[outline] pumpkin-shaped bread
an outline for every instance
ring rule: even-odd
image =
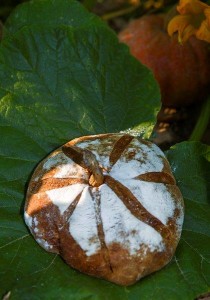
[[[155,145],[149,142],[127,134],[103,134],[92,136],[86,136],[72,140],[53,152],[39,164],[34,173],[29,184],[25,209],[25,220],[37,242],[47,251],[60,254],[69,265],[80,271],[93,276],[100,277],[121,285],[129,285],[134,283],[142,277],[161,268],[169,262],[173,255],[180,237],[183,220],[183,200],[170,169],[169,164],[161,150]]]

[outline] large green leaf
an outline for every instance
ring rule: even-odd
[[[64,0],[60,1],[48,0],[37,1],[35,0],[28,3],[24,3],[12,12],[8,19],[6,23],[5,34],[13,34],[25,26],[37,25],[38,24],[44,26],[52,26],[67,25],[75,27],[83,27],[87,26],[91,24],[95,26],[105,26],[105,23],[103,23],[93,14],[87,14],[86,9],[75,1],[72,5],[72,0]]]
[[[171,160],[171,166],[177,178],[178,183],[184,195],[186,192],[187,198],[188,198],[202,204],[210,204],[210,186],[209,182],[210,178],[210,169],[209,164],[205,161],[210,161],[210,149],[208,146],[206,147],[199,143],[190,143],[186,144],[184,143],[179,145],[179,151],[177,151],[176,147],[171,149],[168,153],[168,159]],[[179,166],[174,159],[173,161],[173,153],[176,153],[180,162]],[[197,180],[200,184],[195,184]],[[186,166],[183,170],[182,165]],[[196,159],[193,158],[196,154]]]
[[[0,132],[1,139],[0,150],[0,268],[0,296],[4,295],[7,291],[11,291],[11,299],[61,299],[81,299],[97,295],[101,299],[107,295],[119,295],[124,293],[124,289],[110,285],[109,283],[82,275],[66,266],[60,258],[45,252],[36,244],[30,235],[23,221],[23,207],[26,185],[32,171],[38,162],[50,151],[76,136],[106,132],[112,132],[126,129],[137,126],[142,130],[149,125],[154,124],[156,114],[160,101],[159,89],[151,73],[130,56],[126,47],[119,44],[114,33],[95,17],[85,11],[76,1],[48,1],[44,0],[25,4],[14,12],[7,24],[7,33],[1,44],[0,51]],[[72,23],[72,16],[76,21]]]
[[[197,143],[194,142],[190,143],[183,143],[171,149],[168,153],[168,158],[170,161],[176,178],[185,200],[186,210],[185,221],[181,240],[175,260],[183,279],[181,286],[185,289],[191,300],[203,292],[210,291],[210,147]],[[179,255],[179,248],[180,250],[180,258]]]
[[[2,97],[0,109],[3,124],[8,124],[30,136],[35,141],[49,151],[53,145],[58,145],[77,135],[92,133],[117,131],[142,124],[151,124],[154,120],[158,104],[159,94],[158,89],[151,74],[145,67],[141,66],[129,54],[126,47],[120,46],[114,34],[103,28],[90,26],[86,29],[75,29],[65,26],[43,28],[34,26],[23,28],[12,37],[3,40],[0,55],[0,74],[1,80],[0,93]]]
[[[164,269],[144,279],[132,287],[125,288],[81,274],[67,266],[59,257],[48,253],[38,246],[29,233],[23,221],[23,207],[25,190],[33,168],[50,151],[76,136],[105,132],[125,130],[136,126],[142,131],[155,122],[155,116],[159,103],[159,93],[158,88],[150,72],[129,55],[127,48],[119,44],[114,34],[90,14],[84,11],[76,1],[37,0],[19,7],[10,18],[7,24],[9,33],[2,42],[0,49],[0,186],[0,297],[11,290],[11,299],[92,299],[96,300],[111,299],[162,299],[192,299],[197,295],[210,290],[210,211],[208,194],[209,166],[209,149],[201,144],[185,143],[178,145],[167,153],[185,199],[186,207],[186,214],[183,235],[175,256],[171,263]],[[74,15],[74,23],[68,20]],[[54,22],[52,11],[56,17]],[[63,23],[59,17],[63,17]]]

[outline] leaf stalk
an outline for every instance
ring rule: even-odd
[[[210,95],[207,100],[203,103],[200,113],[199,117],[191,135],[189,139],[189,141],[200,141],[203,136],[204,133],[208,125],[210,118]]]

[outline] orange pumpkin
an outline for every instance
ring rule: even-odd
[[[177,38],[170,38],[165,28],[165,21],[166,15],[160,14],[162,15],[147,15],[131,22],[119,35],[120,40],[128,45],[132,54],[145,65],[153,71],[154,75],[160,86],[162,101],[163,105],[170,107],[178,107],[190,105],[196,102],[200,102],[205,99],[207,94],[210,90],[210,47],[208,43],[198,40],[194,37],[192,37],[182,45],[178,43]]]

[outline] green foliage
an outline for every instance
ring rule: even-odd
[[[87,14],[87,11],[75,0],[73,4],[71,0],[62,0],[62,3],[58,1],[48,0],[36,1],[36,0],[23,4],[13,11],[10,16],[7,20],[6,25],[6,30],[10,33],[15,33],[20,29],[26,26],[38,25],[43,27],[47,26],[56,27],[60,25],[66,25],[74,27],[87,27],[88,25],[97,26],[104,26],[105,28],[105,23],[102,23],[99,18],[92,14]]]
[[[60,145],[77,136],[107,132],[115,132],[135,127],[143,133],[154,124],[160,98],[158,87],[151,73],[130,56],[127,47],[119,44],[114,34],[98,18],[87,12],[75,1],[37,0],[21,5],[8,19],[4,38],[0,47],[0,134],[1,138],[0,153],[0,297],[11,291],[11,299],[92,299],[96,300],[115,299],[192,299],[197,295],[210,290],[210,208],[207,196],[208,191],[210,149],[198,143],[183,143],[168,151],[168,157],[172,165],[176,178],[185,198],[186,214],[183,235],[175,256],[171,263],[162,270],[144,279],[132,287],[125,288],[81,274],[67,266],[58,256],[45,252],[34,240],[29,233],[23,221],[23,209],[25,193],[31,173],[39,161],[51,151]]]

